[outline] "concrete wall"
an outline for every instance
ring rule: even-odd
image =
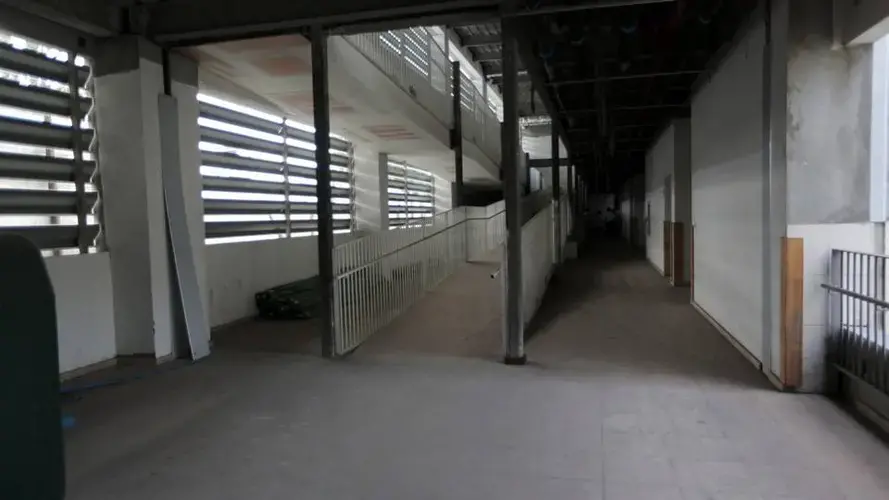
[[[675,131],[672,124],[658,140],[646,158],[645,185],[645,211],[642,218],[647,218],[645,236],[647,258],[660,272],[664,273],[664,233],[663,222],[672,220],[672,213],[666,213],[665,201],[672,196],[675,148]],[[666,180],[670,180],[670,186],[665,186]],[[665,191],[670,188],[670,195]]]
[[[691,123],[692,193],[692,214],[695,231],[694,254],[695,286],[694,300],[757,358],[762,356],[763,279],[762,275],[763,207],[762,141],[763,119],[762,67],[765,29],[763,23],[757,23],[731,52],[707,85],[693,99]]]
[[[110,256],[106,253],[46,258],[45,262],[55,292],[58,333],[60,374],[115,358],[117,354],[114,315],[115,300],[112,285]]]

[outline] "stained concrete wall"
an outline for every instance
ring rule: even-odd
[[[765,26],[760,21],[748,31],[693,100],[691,121],[692,213],[695,232],[694,251],[694,301],[756,358],[762,357],[763,277],[762,270],[763,181],[762,157],[763,129],[763,51],[765,40]]]
[[[795,6],[790,18],[787,69],[787,109],[788,115],[787,138],[787,174],[788,178],[787,223],[795,224],[849,223],[869,220],[869,212],[870,140],[872,66],[870,46],[832,50],[832,20],[828,2],[815,1]]]

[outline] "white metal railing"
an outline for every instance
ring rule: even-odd
[[[348,353],[412,305],[429,290],[435,287],[456,270],[458,266],[466,261],[465,209],[461,207],[435,216],[421,226],[404,227],[376,233],[338,246],[334,251],[335,280],[334,285],[334,353],[340,355]]]
[[[394,30],[345,36],[344,39],[365,56],[395,83],[448,128],[453,127],[453,113],[451,104],[453,93],[452,67],[449,58],[424,26],[401,30]],[[467,78],[463,78],[461,86],[463,121],[462,126],[464,139],[476,144],[490,159],[499,165],[501,159],[500,144],[500,122],[495,113],[493,106]]]

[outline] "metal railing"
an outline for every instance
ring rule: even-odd
[[[335,280],[334,285],[334,351],[338,356],[351,352],[374,333],[389,323],[423,296],[425,292],[435,287],[454,272],[466,259],[465,208],[458,208],[434,217],[421,226],[403,227],[370,235],[338,246],[334,251]]]
[[[889,394],[889,353],[886,336],[886,312],[889,308],[886,298],[887,268],[887,256],[840,250],[832,250],[828,283],[822,285],[828,292],[828,361],[840,370],[864,381],[885,393]]]
[[[453,126],[453,113],[451,103],[453,92],[452,68],[448,57],[429,31],[422,26],[400,30],[394,30],[345,36],[344,39],[366,57],[395,83],[448,128]],[[478,146],[490,159],[499,164],[501,159],[500,144],[500,124],[492,105],[467,78],[462,78],[461,95],[463,118],[462,128],[464,138]]]

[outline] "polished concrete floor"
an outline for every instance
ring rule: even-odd
[[[529,366],[510,368],[496,362],[498,298],[486,265],[469,266],[346,360],[329,362],[272,344],[267,349],[250,349],[239,343],[220,349],[207,361],[127,384],[89,392],[66,407],[78,420],[67,436],[69,500],[177,499],[317,499],[690,500],[713,499],[886,500],[889,496],[889,448],[830,402],[818,396],[779,394],[687,304],[687,292],[670,288],[645,262],[630,255],[627,247],[604,245],[560,272],[528,342]],[[457,292],[467,286],[475,286],[466,296]]]

